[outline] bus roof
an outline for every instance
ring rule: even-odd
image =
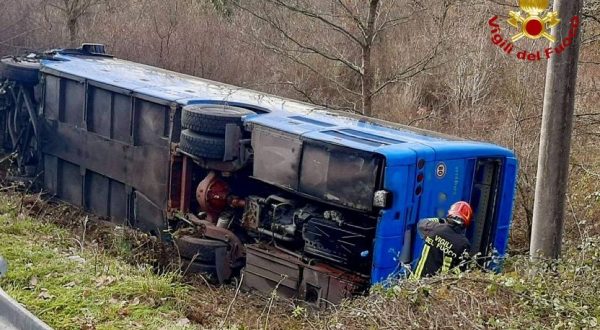
[[[53,75],[89,80],[128,91],[137,96],[183,105],[205,103],[230,104],[264,111],[270,113],[247,119],[249,123],[262,125],[301,135],[308,139],[313,139],[386,155],[404,146],[412,148],[430,148],[435,150],[436,154],[443,152],[450,154],[462,151],[474,155],[484,155],[513,157],[513,152],[491,144],[464,140],[456,137],[352,114],[335,111],[311,104],[272,95],[133,62],[106,56],[85,56],[73,54],[63,54],[59,53],[52,58],[43,60],[41,71]]]

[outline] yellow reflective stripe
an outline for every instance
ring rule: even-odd
[[[452,260],[452,258],[448,256],[444,256],[443,261],[443,265],[441,270],[442,274],[443,274],[447,273],[451,266]]]
[[[429,253],[430,247],[430,246],[426,244],[423,249],[422,253],[421,258],[414,273],[412,274],[411,278],[415,279],[419,279],[420,278],[426,261]]]

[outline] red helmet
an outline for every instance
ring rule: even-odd
[[[462,219],[464,222],[465,227],[469,227],[470,223],[471,223],[473,211],[469,203],[463,201],[459,201],[459,202],[454,203],[450,208],[448,212],[448,216],[456,217]]]

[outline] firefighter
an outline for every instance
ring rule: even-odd
[[[416,268],[411,277],[416,279],[450,271],[458,271],[466,264],[466,260],[469,258],[470,244],[466,236],[466,229],[470,224],[473,212],[471,207],[467,202],[461,201],[452,205],[449,210],[447,218],[428,218],[420,220],[417,227],[420,236],[426,241],[420,259]]]

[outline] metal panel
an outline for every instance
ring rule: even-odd
[[[256,244],[246,245],[246,265],[244,269],[244,280],[243,284],[246,288],[256,290],[264,294],[270,294],[275,290],[281,295],[287,298],[298,298],[303,299],[310,303],[325,306],[331,303],[337,304],[352,294],[364,290],[368,285],[368,278],[351,273],[347,271],[323,264],[309,265],[305,263],[299,258],[277,248]]]
[[[490,265],[490,269],[497,271],[501,270],[503,259],[505,255],[509,238],[509,233],[512,220],[512,214],[514,205],[518,167],[518,162],[516,158],[505,158],[502,168],[504,169],[501,180],[500,193],[498,208],[497,221],[495,231],[493,235],[493,246],[495,251],[500,258],[493,260]]]
[[[112,134],[111,138],[123,142],[127,143],[131,143],[131,124],[132,110],[133,100],[131,96],[119,94],[113,94],[112,125]]]
[[[474,255],[480,251],[485,258],[488,246],[489,238],[491,227],[494,216],[497,200],[497,188],[499,176],[499,161],[488,159],[478,161],[474,172],[475,176],[470,203],[474,209],[473,220],[468,232],[468,236],[471,241],[471,254]]]
[[[246,245],[246,265],[244,271],[244,286],[249,289],[253,289],[265,294],[269,294],[276,289],[278,294],[288,298],[292,298],[296,297],[298,288],[301,280],[301,273],[300,260],[289,255],[272,248],[263,249],[257,245]]]
[[[165,227],[168,192],[168,175],[170,151],[168,137],[170,130],[177,130],[169,120],[171,107],[136,99],[131,96],[120,93],[125,91],[106,90],[94,84],[46,75],[45,80],[48,84],[45,90],[42,151],[45,156],[46,173],[45,182],[47,188],[56,192],[59,197],[77,205],[82,205],[96,214],[110,217],[119,222],[129,219],[142,229],[155,232]],[[134,133],[138,144],[133,144]]]
[[[319,263],[314,265],[306,265],[303,270],[302,282],[300,288],[300,298],[309,303],[322,307],[326,307],[332,304],[339,304],[345,299],[349,298],[354,294],[360,293],[368,286],[368,282],[366,278],[351,273],[331,266],[326,264]]]
[[[302,151],[302,142],[298,136],[282,132],[256,125],[253,129],[252,138],[252,144],[254,152],[254,164],[253,175],[260,180],[294,190],[298,189],[298,173],[300,162],[300,158]]]
[[[179,106],[174,104],[171,105],[171,109],[169,121],[170,122],[169,133],[169,138],[172,143],[180,143],[180,135],[182,128],[181,124],[182,108]]]
[[[85,85],[75,81],[64,79],[61,88],[61,92],[64,97],[64,107],[62,107],[63,113],[61,117],[61,121],[74,126],[81,127],[83,122],[83,115],[85,100]]]
[[[109,207],[109,200],[110,196],[109,179],[106,177],[92,171],[87,171],[86,175],[85,194],[84,196],[86,209],[101,216],[110,216]]]
[[[157,205],[166,205],[167,199],[169,152],[168,147],[160,148],[149,146],[140,146],[136,147],[112,140],[107,139],[95,134],[91,134],[83,130],[75,128],[63,123],[51,122],[46,124],[46,137],[43,151],[47,154],[53,155],[101,174],[131,186],[141,191]]]
[[[44,108],[44,117],[51,120],[58,120],[60,112],[60,86],[61,82],[60,78],[52,76],[45,76]]]
[[[134,128],[136,145],[145,145],[162,146],[167,142],[168,118],[169,108],[165,106],[137,99],[135,103],[135,124]]]
[[[53,195],[58,195],[58,160],[56,157],[49,155],[44,155],[44,180],[47,191]]]
[[[82,206],[82,176],[80,172],[80,167],[77,165],[67,161],[59,160],[58,165],[58,196],[62,199],[76,206]]]
[[[114,180],[109,180],[110,190],[110,194],[109,203],[110,215],[116,223],[121,223],[127,221],[127,207],[129,198],[124,184]]]
[[[164,209],[153,203],[139,191],[134,191],[134,217],[133,225],[137,228],[151,233],[154,235],[160,235],[162,230],[166,227],[164,221],[165,215],[163,210]]]
[[[112,93],[99,88],[91,87],[89,93],[87,116],[87,120],[88,130],[108,138],[111,138],[111,131]]]

